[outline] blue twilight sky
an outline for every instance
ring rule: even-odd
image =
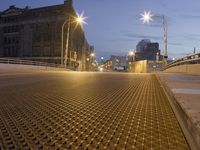
[[[167,19],[168,23],[168,54],[170,58],[175,57],[179,57],[193,52],[194,47],[196,47],[197,51],[200,49],[200,0],[74,0],[74,8],[80,13],[83,9],[87,17],[88,15],[87,23],[89,24],[84,26],[85,33],[88,40],[90,44],[95,46],[95,49],[97,57],[103,56],[109,58],[111,54],[120,55],[126,55],[131,49],[135,49],[137,43],[142,39],[147,38],[154,42],[159,42],[161,51],[164,48],[163,43],[163,35],[162,20],[158,18],[149,24],[143,24],[139,19],[141,14],[145,10],[151,10],[152,13],[156,15],[165,15]],[[9,7],[9,5],[15,4],[16,6],[21,7],[29,6],[33,8],[45,6],[58,4],[62,4],[64,0],[0,0],[0,11],[2,11]]]

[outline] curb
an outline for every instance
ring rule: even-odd
[[[190,146],[191,150],[200,150],[200,134],[194,123],[191,120],[187,114],[178,102],[170,88],[167,85],[163,80],[162,82],[162,80],[158,74],[155,74],[163,89],[165,93],[168,98],[170,104],[178,121],[181,128],[184,134],[189,146]]]

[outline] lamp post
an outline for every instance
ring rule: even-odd
[[[93,65],[95,57],[95,53],[91,53],[90,56],[89,71],[90,70],[92,70],[93,69]]]
[[[104,62],[104,57],[102,55],[101,60],[102,65]]]
[[[79,24],[80,24],[82,28],[82,24],[86,24],[86,22],[84,20],[88,17],[83,17],[83,13],[82,12],[80,16],[77,12],[77,16],[75,17],[73,17],[73,22],[71,17],[69,17],[62,25],[61,44],[61,65],[63,65],[63,62],[64,62],[65,66],[65,68],[67,67],[68,55],[69,47],[69,43],[70,33],[71,23],[75,22],[77,23],[76,26]],[[64,28],[67,23],[68,23],[67,33],[66,42],[66,47],[65,52],[64,61],[63,61],[64,50],[63,49],[64,45],[63,41],[64,43]]]
[[[163,21],[164,38],[164,50],[163,59],[165,65],[167,62],[168,55],[167,52],[167,36],[168,28],[167,21],[165,17],[166,16],[156,16],[152,15],[150,11],[146,12],[146,11],[143,12],[145,13],[140,15],[143,17],[139,18],[144,22],[142,23],[150,23],[148,22],[153,21],[153,18],[161,18]]]
[[[130,51],[128,55],[131,57],[131,62],[135,61],[135,52],[134,51]]]
[[[93,63],[95,55],[96,54],[92,53],[90,54],[91,60],[90,58],[91,62],[92,63]]]
[[[69,26],[70,26],[70,19],[68,19],[62,24],[62,36],[61,36],[61,65],[63,65],[64,62],[63,62],[63,53],[65,52],[63,51],[63,46],[64,44],[63,44],[63,40],[64,40],[63,34],[64,34],[64,27],[66,25],[66,23],[68,23],[67,39],[69,39],[68,34],[69,34],[70,27]],[[68,47],[68,42],[67,42],[67,44],[66,44],[67,46],[66,47]],[[68,40],[67,40],[68,41]]]
[[[64,27],[68,22],[67,34],[66,45],[65,54],[64,58],[66,59],[64,59],[65,69],[67,65],[68,52],[69,46],[69,37],[70,31],[71,21],[71,17],[65,21],[62,26],[62,31],[61,46],[61,65],[63,65],[63,58],[64,52],[63,48],[64,44],[63,41],[64,43],[64,34],[63,36],[64,32]]]
[[[167,21],[165,17],[166,16],[162,16],[163,20],[163,24],[164,34],[164,60],[165,62],[163,63],[167,64],[167,57],[168,59],[167,50],[167,32],[168,28],[167,25]]]

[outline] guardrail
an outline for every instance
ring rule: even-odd
[[[197,53],[185,56],[181,58],[177,59],[170,63],[166,65],[163,69],[164,70],[165,70],[172,67],[181,65],[190,64],[200,64],[200,52],[198,53]]]
[[[59,68],[67,69],[74,70],[71,68],[67,68],[63,65],[53,63],[41,62],[37,61],[25,60],[18,59],[4,58],[0,58],[0,63],[9,64],[18,64],[25,65],[40,66],[46,67]]]

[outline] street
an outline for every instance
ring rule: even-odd
[[[11,73],[5,74],[1,74],[0,79],[0,147],[3,149],[93,149],[160,149],[189,149],[186,141],[176,118],[161,85],[158,81],[155,75],[151,74],[112,73],[97,73],[50,71],[25,71],[17,74]]]

